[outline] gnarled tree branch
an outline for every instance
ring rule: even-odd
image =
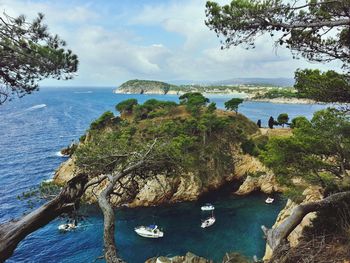
[[[306,215],[312,212],[320,211],[320,210],[328,208],[335,207],[342,201],[350,197],[350,191],[345,191],[347,192],[342,192],[331,195],[319,201],[300,205],[295,208],[290,216],[286,219],[278,226],[272,229],[262,226],[263,231],[267,240],[267,244],[269,245],[272,250],[274,250],[280,245],[284,243],[287,239],[289,235],[301,222]]]
[[[63,213],[69,212],[74,210],[78,204],[81,197],[84,192],[84,187],[88,180],[87,174],[79,174],[67,182],[66,186],[61,190],[60,194],[53,199],[32,212],[17,220],[11,221],[0,225],[0,262],[3,262],[11,256],[19,243],[21,241],[28,235],[38,229],[44,226]]]

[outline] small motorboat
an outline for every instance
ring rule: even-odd
[[[212,216],[206,219],[207,220],[202,221],[201,226],[201,228],[206,228],[214,224],[216,220],[214,216]]]
[[[163,231],[160,230],[157,225],[150,225],[148,226],[141,226],[137,227],[134,229],[137,234],[143,237],[150,238],[159,238],[164,236],[164,235]]]
[[[58,230],[66,232],[69,231],[75,230],[78,227],[74,224],[72,223],[65,223],[67,224],[62,224],[58,226]]]
[[[274,198],[272,198],[268,197],[265,201],[265,203],[270,204],[274,202]]]
[[[215,209],[215,208],[212,204],[208,203],[203,206],[201,206],[201,210],[204,211],[211,211]]]

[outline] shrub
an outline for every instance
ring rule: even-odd
[[[90,129],[94,130],[95,129],[99,129],[103,127],[107,122],[114,118],[114,114],[110,111],[106,111],[97,119],[90,124]]]
[[[284,125],[288,123],[289,117],[287,113],[282,113],[278,116],[277,120],[279,125],[283,125],[281,126],[284,127]]]

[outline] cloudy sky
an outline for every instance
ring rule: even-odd
[[[302,59],[293,61],[290,51],[280,48],[276,51],[273,47],[273,41],[269,36],[261,37],[257,42],[257,48],[249,51],[239,47],[233,47],[228,50],[220,50],[220,43],[214,32],[210,31],[204,24],[205,16],[205,0],[94,0],[59,0],[55,1],[35,0],[0,0],[0,10],[12,16],[23,14],[30,18],[41,12],[45,14],[45,21],[51,33],[57,33],[62,39],[66,40],[70,49],[79,56],[80,63],[78,75],[74,80],[66,81],[45,80],[42,85],[69,86],[116,86],[129,79],[151,79],[168,81],[179,80],[205,81],[220,80],[242,77],[293,77],[293,72],[298,68],[316,68],[327,69],[336,66],[332,65],[309,64]],[[229,1],[220,0],[219,3],[228,3]]]

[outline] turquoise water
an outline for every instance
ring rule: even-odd
[[[216,224],[203,230],[200,226],[201,220],[209,216],[211,212],[204,212],[200,211],[201,202],[187,202],[179,204],[157,207],[131,209],[125,208],[116,210],[117,221],[115,235],[120,255],[128,262],[133,263],[143,262],[147,259],[159,255],[173,256],[184,254],[189,251],[220,263],[225,252],[237,251],[251,257],[255,255],[262,257],[264,253],[265,245],[260,225],[272,226],[278,213],[285,203],[283,199],[279,199],[272,205],[265,204],[266,195],[254,194],[246,197],[230,196],[212,200],[215,207]],[[74,232],[60,233],[56,228],[64,220],[56,220],[44,228],[33,234],[22,243],[16,256],[10,262],[91,262],[102,254],[103,219],[97,208],[88,208],[83,212],[88,216]],[[165,233],[163,238],[155,239],[149,239],[138,236],[133,230],[136,226],[156,223]],[[19,252],[29,251],[30,259],[26,253]]]
[[[47,89],[6,104],[0,107],[0,223],[20,216],[29,210],[26,202],[19,201],[16,197],[46,179],[52,178],[54,171],[65,159],[56,155],[58,151],[80,137],[88,127],[91,122],[107,110],[113,110],[115,104],[128,98],[137,98],[141,103],[151,98],[178,101],[178,97],[171,95],[129,95],[113,94],[111,88],[53,88]],[[140,263],[146,258],[158,255],[171,255],[182,254],[189,250],[200,255],[220,261],[225,251],[237,250],[249,256],[262,255],[265,247],[260,228],[261,224],[271,225],[283,204],[282,200],[270,206],[264,204],[264,195],[255,195],[247,197],[225,197],[210,199],[216,206],[217,221],[213,227],[203,230],[199,226],[202,215],[199,209],[200,203],[188,203],[156,208],[125,209],[117,212],[118,218],[116,236],[120,253],[128,262]],[[13,257],[6,262],[92,262],[102,254],[102,219],[97,209],[90,208],[86,213],[87,219],[83,227],[72,233],[61,234],[56,230],[61,220],[56,220],[27,237],[17,248]],[[286,112],[292,117],[303,115],[310,118],[315,111],[325,107],[324,105],[298,105],[244,102],[239,111],[254,121],[261,119],[264,126],[271,115],[275,117],[282,112]],[[165,229],[165,238],[157,240],[147,240],[136,235],[133,231],[135,225],[156,223]],[[229,96],[212,96],[209,98],[221,108]]]

